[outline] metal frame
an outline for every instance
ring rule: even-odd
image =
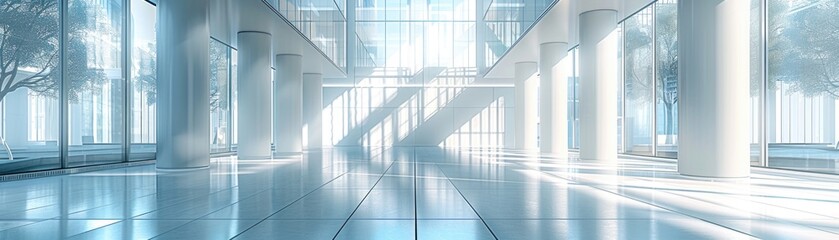
[[[131,0],[122,0],[124,8],[122,34],[122,55],[123,65],[122,72],[124,81],[123,82],[123,102],[124,106],[123,117],[123,158],[121,162],[126,162],[130,161],[131,143],[131,129],[132,123],[131,114],[133,111],[131,101],[133,96],[132,92],[133,92],[131,81],[132,80],[131,73],[132,50],[131,46],[133,42],[133,38],[128,35],[133,32],[130,15],[132,10],[131,5]]]
[[[652,108],[651,115],[652,113],[651,124],[651,146],[650,148],[652,156],[658,156],[658,137],[657,133],[658,121],[657,119],[658,115],[658,84],[658,58],[659,60],[658,51],[658,41],[657,37],[658,31],[656,22],[658,2],[656,2],[650,5],[651,19],[650,17],[652,31],[651,38],[652,46],[651,44],[652,67],[651,89],[652,93]]]
[[[59,87],[59,142],[59,154],[60,168],[68,168],[69,140],[69,122],[68,109],[69,103],[65,85],[66,75],[66,65],[65,56],[67,52],[65,43],[67,39],[66,23],[68,10],[68,0],[59,0],[59,68],[60,72]]]
[[[233,76],[234,78],[233,69],[233,64],[232,57],[233,47],[228,47],[226,53],[227,51],[228,63],[228,79],[227,77],[228,84],[227,89],[228,105],[227,116],[228,114],[227,123],[227,136],[228,138],[226,143],[228,152],[233,152],[232,136],[233,130],[233,97]]]
[[[627,55],[625,47],[626,45],[626,33],[625,22],[621,21],[619,24],[622,32],[620,42],[621,59],[620,60],[621,68],[622,72],[618,75],[620,76],[621,100],[620,113],[621,111],[622,116],[620,116],[621,120],[620,132],[621,144],[619,145],[620,149],[619,153],[620,152],[626,153],[627,152],[626,119],[626,101],[627,103],[626,94],[626,61],[626,57]]]
[[[759,5],[760,37],[759,43],[760,55],[760,74],[759,105],[759,142],[759,165],[765,167],[769,167],[768,160],[767,118],[766,113],[768,112],[766,98],[768,89],[767,78],[768,63],[767,52],[768,30],[768,5],[767,0],[759,0]]]

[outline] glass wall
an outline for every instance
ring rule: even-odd
[[[326,106],[323,113],[325,143],[336,145],[361,145],[374,146],[413,145],[459,147],[503,146],[509,136],[504,133],[512,122],[507,117],[512,111],[512,84],[478,83],[477,60],[478,53],[476,20],[480,11],[476,8],[478,1],[467,0],[445,1],[405,1],[371,0],[358,2],[347,10],[356,12],[355,30],[358,36],[354,68],[354,82],[345,84],[325,84],[324,91]]]
[[[832,22],[839,18],[839,2],[812,0],[751,0],[751,60],[750,64],[751,114],[751,161],[753,165],[809,171],[839,173],[836,168],[839,157],[837,102],[839,95],[839,30]],[[676,157],[678,142],[678,104],[677,85],[678,63],[677,16],[675,0],[660,0],[621,22],[625,31],[623,48],[624,52],[625,139],[626,153],[670,157]]]
[[[763,62],[762,58],[763,54],[762,27],[763,0],[751,0],[750,19],[750,159],[751,165],[758,166],[763,165],[762,153],[764,149],[762,144],[764,135],[762,118],[763,110],[763,103],[762,101],[765,91],[763,91]]]
[[[231,131],[231,136],[230,140],[231,144],[231,151],[234,151],[237,145],[238,133],[237,129],[238,123],[237,124],[238,118],[238,69],[238,53],[236,49],[231,49],[231,78],[230,76],[231,82],[230,84],[231,88],[231,123],[230,127]]]
[[[485,7],[483,16],[483,20],[486,25],[487,31],[483,31],[485,40],[485,45],[479,50],[484,51],[485,59],[482,59],[487,66],[492,66],[510,49],[541,16],[556,0],[490,0]]]
[[[837,143],[837,118],[836,99],[839,93],[839,25],[834,24],[839,17],[839,1],[801,0],[765,0],[766,41],[764,46],[765,62],[765,106],[766,142],[768,147],[767,166],[780,168],[837,173],[836,165],[839,160],[839,143]]]
[[[65,88],[69,103],[68,116],[68,132],[69,156],[67,165],[71,167],[116,162],[121,162],[124,157],[123,147],[125,128],[125,78],[123,70],[124,53],[123,48],[123,25],[124,7],[121,0],[98,1],[94,0],[69,0],[66,26],[67,46],[65,58],[67,69],[64,73],[65,79]]]
[[[655,79],[655,85],[656,123],[655,127],[656,145],[656,155],[673,158],[677,157],[677,151],[678,141],[677,137],[678,129],[678,108],[677,104],[678,98],[678,51],[677,28],[677,0],[660,0],[655,3]]]
[[[625,112],[624,128],[626,153],[648,155],[652,154],[654,108],[653,59],[653,9],[648,7],[623,22],[623,28],[625,32],[625,37],[623,41],[623,48],[625,52],[624,69],[624,85],[626,102],[624,106]]]
[[[142,0],[131,0],[130,29],[131,51],[131,78],[130,105],[130,150],[130,160],[146,160],[155,159],[156,145],[156,120],[157,116],[156,101],[156,21],[156,8]]]
[[[61,166],[59,155],[59,87],[61,79],[59,68],[59,1],[25,0],[23,1],[4,1],[0,3],[0,39],[0,65],[9,67],[0,68],[0,129],[2,148],[0,148],[0,173],[22,172],[57,168]],[[19,51],[26,54],[14,54]]]
[[[677,154],[678,114],[678,97],[677,90],[678,72],[677,7],[677,0],[660,0],[646,7],[623,21],[622,26],[624,31],[623,48],[623,82],[625,103],[623,103],[624,115],[623,129],[624,137],[624,153],[675,158]]]
[[[579,106],[579,59],[578,48],[576,47],[569,51],[569,56],[572,60],[570,66],[569,64],[571,74],[568,81],[568,119],[569,135],[568,143],[570,149],[578,149],[579,147]]]
[[[210,91],[209,95],[210,101],[210,140],[211,152],[229,152],[231,147],[230,140],[231,139],[230,132],[231,103],[230,92],[231,74],[230,47],[214,39],[210,40]]]
[[[346,30],[347,22],[344,14],[345,4],[343,1],[330,0],[267,0],[271,5],[300,32],[340,68],[346,68]]]
[[[0,2],[0,64],[5,67],[0,70],[0,121],[0,174],[4,174],[128,161],[126,152],[131,152],[130,160],[154,159],[155,118],[154,57],[155,21],[154,6],[147,2],[138,0],[22,0]],[[62,155],[62,146],[66,146],[67,152]]]

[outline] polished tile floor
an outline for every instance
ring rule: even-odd
[[[627,159],[610,164],[546,157],[518,152],[486,149],[454,150],[430,148],[338,148],[308,153],[302,157],[268,160],[238,160],[233,157],[214,159],[209,169],[180,172],[158,172],[150,165],[79,174],[0,183],[0,239],[384,239],[752,239],[839,239],[839,176],[754,168],[751,180],[716,181],[683,177],[675,173],[675,163]]]

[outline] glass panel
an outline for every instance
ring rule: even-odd
[[[229,69],[230,65],[229,52],[229,48],[222,43],[211,39],[210,51],[210,130],[209,128],[211,152],[226,152],[230,150],[230,146],[229,142],[230,138],[228,129],[230,112],[229,83],[229,78],[230,74]]]
[[[0,69],[0,140],[0,174],[60,168],[58,140],[59,113],[58,92],[59,71],[56,69],[59,63],[58,52],[59,10],[58,1],[42,0],[0,1],[0,57],[0,66],[8,66]]]
[[[660,0],[655,4],[656,54],[656,108],[657,156],[677,158],[677,151],[678,141],[677,137],[678,131],[678,95],[677,91],[678,73],[678,52],[677,29],[677,0]]]
[[[485,38],[485,45],[481,51],[485,51],[485,59],[482,59],[488,67],[494,65],[525,33],[547,9],[555,0],[494,0],[492,1],[487,1],[487,8],[483,15],[483,19],[486,24],[487,31],[483,31]]]
[[[652,155],[652,130],[654,112],[653,71],[653,23],[652,8],[648,7],[625,21],[623,28],[625,32],[624,49],[625,57],[624,61],[625,109],[624,115],[625,153]]]
[[[836,149],[837,133],[836,98],[839,94],[839,40],[839,25],[834,24],[839,17],[839,1],[801,0],[796,1],[782,0],[768,0],[768,76],[766,101],[769,150],[769,166],[774,167],[813,171],[837,173],[836,166],[839,153]]]
[[[65,72],[66,79],[65,84],[69,100],[69,151],[68,166],[80,166],[123,161],[123,153],[125,97],[124,88],[122,40],[122,31],[124,6],[120,0],[70,0],[68,6],[67,31],[67,68]]]
[[[130,104],[131,114],[131,138],[130,160],[149,160],[155,158],[156,148],[156,72],[156,11],[154,6],[143,0],[131,0],[131,41],[132,45],[131,80],[131,100]]]
[[[230,137],[231,145],[231,150],[235,150],[235,146],[237,145],[238,133],[237,129],[238,113],[238,87],[238,73],[237,69],[238,53],[236,49],[232,49],[231,52],[231,96],[232,94],[231,101],[232,116],[231,123],[231,139]]]
[[[623,64],[618,64],[618,71],[616,71],[616,87],[617,91],[616,93],[617,105],[617,114],[616,112],[617,120],[616,122],[617,126],[617,145],[616,143],[617,149],[616,150],[618,153],[623,152],[624,144],[623,146],[624,137],[623,139],[624,115],[624,109],[622,108],[624,99],[623,96],[624,89],[623,78]],[[623,29],[622,25],[618,25],[612,34],[616,34],[619,43],[617,45],[616,59],[618,63],[621,63],[623,60],[623,53],[624,49],[622,48],[620,43],[623,38]]]
[[[578,149],[579,147],[580,132],[579,105],[579,57],[579,52],[577,48],[572,49],[573,61],[573,65],[572,70],[573,74],[572,80],[573,92],[573,111],[570,115],[572,116],[573,138],[571,149],[572,148]]]
[[[750,159],[751,165],[757,166],[762,164],[760,155],[761,144],[760,140],[761,128],[760,122],[761,118],[761,105],[760,90],[762,87],[762,74],[761,49],[761,41],[762,37],[761,24],[761,0],[751,0],[750,23],[750,114]]]
[[[346,27],[346,19],[341,9],[342,1],[326,0],[278,0],[278,10],[285,18],[320,50],[336,64],[341,68],[346,68],[346,59],[345,55],[346,41],[345,33]]]

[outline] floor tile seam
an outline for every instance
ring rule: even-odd
[[[17,211],[4,214],[0,215],[0,217],[1,219],[3,215],[10,215],[15,214],[28,212],[29,211],[38,210],[42,209],[56,206],[60,206],[60,204],[49,204],[51,205],[42,206],[24,210],[22,211]],[[48,218],[50,219],[55,218],[57,217],[51,217],[53,218]]]
[[[19,203],[23,202],[27,202],[44,198],[60,198],[61,193],[56,193],[58,194],[52,194],[30,198],[14,200],[6,202],[0,202],[0,205],[5,205]],[[6,189],[3,191],[14,191],[12,190]]]
[[[788,169],[777,168],[759,167],[752,167],[752,172],[768,176],[790,178],[798,180],[802,180],[810,182],[822,182],[826,180],[832,181],[834,182],[839,181],[839,175],[836,173],[812,172],[796,171],[791,171]]]
[[[746,235],[755,238],[759,238],[752,234],[748,233],[720,224],[711,221],[706,219],[689,214],[681,212],[668,208],[660,206],[656,204],[645,201],[635,198],[621,195],[617,193],[601,188],[593,186],[583,184],[583,186],[588,188],[595,189],[615,195],[624,198],[640,203],[662,209],[678,215],[682,215],[720,227]],[[571,179],[546,172],[542,171],[538,169],[533,169],[542,173],[565,179],[572,182],[578,182]]]
[[[238,237],[242,234],[252,229],[253,227],[257,226],[265,221],[270,220],[271,217],[300,201],[306,197],[317,191],[321,189],[325,186],[344,176],[354,168],[350,168],[345,172],[340,174],[334,178],[326,182],[291,202],[285,205],[285,206],[263,218],[247,228],[241,231],[229,239],[234,239]]]
[[[787,224],[791,224],[811,229],[815,230],[829,233],[839,235],[839,233],[830,231],[823,229],[817,228],[813,226],[803,224],[795,222],[781,218],[774,217],[761,213],[753,212],[749,211],[748,213],[760,216],[765,218],[765,219]],[[686,198],[700,201],[704,202],[721,207],[729,209],[738,210],[732,207],[727,206],[712,202],[705,201],[697,198],[677,193],[668,192],[666,193]],[[750,220],[754,220],[751,217]],[[712,220],[706,220],[709,222]],[[700,220],[705,220],[704,218]]]
[[[154,221],[161,220],[185,220],[186,222],[175,227],[167,231],[158,234],[151,238],[152,239],[162,236],[170,232],[172,232],[182,227],[194,222],[202,220],[212,221],[217,220],[225,221],[226,220],[240,220],[238,219],[206,219],[206,217],[227,207],[231,206],[248,198],[254,197],[259,194],[270,190],[272,189],[264,189],[252,195],[238,201],[219,208],[211,211],[210,212],[196,218],[181,219],[165,218],[158,219],[154,218],[148,219],[139,219],[133,218],[130,220],[156,220]],[[194,209],[193,207],[189,209]]]
[[[17,210],[12,212],[0,214],[0,216],[9,214],[13,214],[36,210],[43,208],[52,207],[58,205],[60,205],[60,203],[51,203],[53,204],[49,204],[37,207],[30,208],[22,210]],[[107,204],[93,207],[88,209],[76,211],[69,214],[74,214],[80,212],[89,210],[102,207],[118,204],[120,203],[109,203],[111,204]],[[136,199],[149,196],[155,194],[153,193],[145,195],[135,198]],[[56,197],[51,195],[46,197]],[[38,198],[42,198],[44,197],[40,197]]]
[[[498,218],[490,217],[484,218],[491,221],[495,220],[498,221],[516,220],[527,221],[645,221],[668,220],[690,219],[694,219],[693,217],[684,216],[680,217],[631,217],[623,218],[619,217],[597,218],[588,217],[580,218],[549,218],[518,218],[514,217],[508,218]],[[746,219],[724,219],[727,220],[748,220]]]
[[[55,204],[51,204],[32,208],[20,211],[18,211],[2,214],[3,215],[8,215],[26,212],[28,211],[37,210],[50,207],[59,206],[60,208],[61,203],[57,203]],[[93,207],[88,209],[80,210],[68,213],[67,216],[78,213],[95,209],[114,205],[118,204],[120,203],[110,203],[112,204],[107,204]],[[56,216],[58,217],[46,218],[47,219],[52,219],[61,218],[61,216]],[[150,195],[154,195],[152,194],[154,193],[143,196],[137,198],[146,197]],[[1,220],[3,218],[1,217],[0,217]]]
[[[51,220],[55,220],[56,218],[54,217],[52,218],[4,218],[0,218],[0,222],[7,221],[34,221]]]
[[[232,191],[237,188],[241,188],[238,185],[233,187],[218,190],[210,192],[206,194],[201,194],[200,196],[196,196],[187,198],[180,200],[179,200],[171,205],[165,206],[161,208],[157,208],[159,209],[171,207],[174,205],[190,201],[197,199],[206,198],[227,191]],[[149,195],[160,195],[159,191]]]
[[[94,210],[107,207],[117,205],[122,203],[111,203],[113,204],[108,204],[94,207],[82,210],[75,211],[67,214],[66,216],[69,217],[70,215],[77,214],[82,212]],[[154,195],[158,194],[156,193],[152,193],[142,196],[129,200],[130,201],[136,200],[142,198],[148,197]],[[133,216],[131,217],[135,217],[137,216]],[[193,200],[191,199],[190,199],[188,200]]]
[[[412,222],[416,219],[412,217],[356,217],[351,220],[352,221],[402,221],[412,221]],[[339,219],[342,220],[346,220],[344,219]]]
[[[777,204],[765,202],[758,199],[758,201],[752,201],[765,205],[783,209],[811,214],[839,221],[839,218],[836,217],[813,212],[806,210],[794,209],[789,207],[783,206]],[[677,189],[673,190],[664,189],[660,191],[676,195],[690,198],[696,200],[702,201],[702,199],[690,197],[680,193],[683,192]],[[762,195],[733,194],[717,193],[723,195],[728,195],[730,199],[732,195],[733,196],[737,196],[748,197],[753,196],[769,198],[786,198],[784,197],[778,197]],[[642,181],[647,181],[652,182],[651,180],[642,179]],[[812,201],[814,200],[805,199],[805,201]],[[716,193],[710,192],[709,194],[718,194]],[[722,205],[715,204],[715,205],[722,206]]]
[[[29,226],[35,224],[36,224],[47,221],[56,220],[54,219],[43,219],[45,220],[35,221],[19,226],[14,227],[0,231],[0,233],[1,233],[16,229],[23,227]]]
[[[391,162],[387,169],[385,169],[379,178],[373,185],[367,193],[361,200],[347,218],[342,225],[335,234],[332,239],[335,240],[340,233],[344,228],[356,212],[375,188],[384,176],[392,167],[395,162],[396,161],[391,161]]]
[[[449,178],[446,172],[438,165],[438,168],[442,173],[448,180],[449,184],[451,184],[455,189],[461,197],[479,218],[486,228],[491,234],[495,240],[498,240],[498,237],[490,227],[486,221],[480,214],[477,210],[468,200],[465,196],[460,190],[454,183],[451,178]]]
[[[821,196],[825,197],[829,199],[831,198],[835,198],[836,196],[829,195],[825,195],[825,192],[834,192],[839,191],[839,187],[835,189],[830,189],[808,190],[804,191],[813,191],[815,192],[810,194],[812,194]],[[647,178],[651,177],[628,176],[624,176],[626,177],[644,181],[651,181]],[[811,185],[809,181],[800,184],[808,187],[819,188],[823,188],[823,186]],[[762,188],[764,188],[768,190],[774,188],[770,186],[763,186],[768,183],[758,183],[756,186]],[[668,183],[664,183],[674,187],[675,182],[670,182]],[[769,179],[761,181],[782,181],[780,180],[776,180]],[[685,180],[683,179],[672,179],[675,180]],[[755,186],[755,185],[750,183],[750,186]],[[739,195],[745,195],[744,193]],[[732,193],[735,194],[737,193]]]
[[[179,201],[176,203],[160,208],[153,210],[137,215],[131,217],[131,219],[143,220],[140,217],[151,214],[153,212],[162,211],[166,209],[175,207],[180,204],[191,201],[196,199],[209,198],[214,195],[219,194],[219,191],[202,197],[191,198],[183,201]],[[266,188],[244,196],[243,198],[239,198],[236,201],[229,204],[225,204],[223,208],[253,197],[264,192],[271,190],[270,188]],[[194,205],[182,210],[188,210],[197,209],[205,206],[208,208],[212,208],[211,203],[206,205],[200,205],[196,206]],[[218,211],[218,210],[213,210],[213,212]],[[234,188],[239,188],[238,186]]]
[[[124,222],[124,220],[119,220],[111,223],[84,231],[80,233],[65,237],[63,238],[68,239],[78,236],[100,229],[118,224]]]

